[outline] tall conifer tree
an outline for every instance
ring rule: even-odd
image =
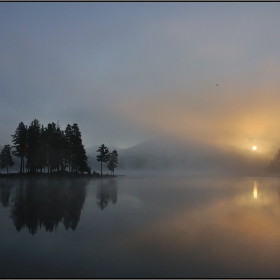
[[[98,148],[97,152],[99,152],[99,154],[95,157],[97,157],[97,161],[100,161],[101,165],[101,175],[103,175],[102,170],[102,165],[103,161],[104,163],[108,162],[109,158],[109,151],[107,147],[103,144]]]
[[[34,119],[29,126],[27,132],[27,165],[28,167],[30,172],[35,172],[38,167],[39,153],[40,145],[40,141],[41,127],[40,122],[36,119]]]
[[[107,165],[108,169],[113,173],[114,176],[114,169],[117,167],[118,163],[118,154],[116,150],[113,150],[113,152],[109,154],[109,160]]]
[[[13,139],[12,138],[13,146],[16,150],[11,153],[17,157],[20,157],[21,162],[20,163],[20,173],[24,172],[24,159],[26,154],[27,148],[27,126],[25,126],[23,122],[20,122],[20,123],[17,128],[14,135],[12,135]]]
[[[14,163],[12,159],[11,152],[11,148],[13,148],[9,145],[5,145],[2,150],[0,154],[0,167],[2,168],[6,168],[7,172],[8,175],[9,171],[8,173],[8,167],[10,166],[11,168],[14,164]]]

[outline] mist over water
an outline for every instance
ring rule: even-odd
[[[155,2],[21,3],[0,2],[1,43],[0,48],[0,79],[1,91],[0,114],[0,151],[11,144],[18,124],[22,122],[21,131],[31,122],[34,128],[20,138],[20,157],[13,157],[15,164],[9,169],[10,173],[18,173],[25,166],[34,176],[15,174],[0,176],[0,276],[4,278],[240,278],[279,278],[280,246],[280,153],[275,157],[280,144],[279,75],[280,58],[279,45],[279,2],[240,3],[228,2]],[[118,153],[118,165],[113,171],[118,177],[89,176],[89,172],[110,173],[106,165],[96,161],[97,150],[102,144]],[[5,149],[0,161],[9,158],[9,150]],[[38,120],[44,125],[51,124],[48,130],[40,128]],[[68,128],[66,133],[59,130]],[[1,173],[9,172],[2,168]]]
[[[118,165],[115,170],[115,174],[120,175],[145,174],[161,174],[176,175],[174,174],[203,176],[208,175],[234,175],[249,176],[272,175],[266,170],[269,165],[274,154],[269,155],[248,149],[242,149],[230,146],[218,147],[214,145],[205,144],[184,140],[179,140],[174,137],[167,136],[163,137],[157,137],[125,149],[121,149],[115,146],[108,146],[109,151],[118,150]],[[88,164],[92,171],[100,173],[100,163],[96,159],[98,145],[86,148],[86,153],[88,157]],[[9,167],[9,171],[17,173],[20,169],[20,158],[13,157],[14,166]],[[111,173],[104,163],[103,170],[104,174]],[[6,174],[5,169],[0,169],[1,174]]]
[[[181,277],[185,278],[198,277],[209,278],[254,277],[278,277],[280,271],[279,267],[280,255],[277,249],[280,244],[280,179],[271,177],[206,176],[159,176],[155,175],[136,175],[106,179],[76,180],[78,179],[0,180],[1,215],[0,220],[1,273],[2,277],[52,277],[126,278]]]
[[[228,146],[219,147],[219,146],[196,142],[182,139],[178,140],[175,136],[165,135],[138,144],[126,149],[118,149],[119,159],[119,164],[115,174],[166,174],[170,175],[174,174],[197,175],[235,175],[258,176],[263,175],[270,162],[269,156],[265,154],[256,151]],[[89,164],[92,170],[100,170],[100,164],[96,162],[96,151],[97,147],[92,147],[87,149],[87,153],[89,157]],[[109,148],[111,150],[117,147]]]

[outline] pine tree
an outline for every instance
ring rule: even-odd
[[[13,154],[21,158],[21,163],[20,172],[24,172],[24,159],[26,156],[26,166],[30,172],[35,172],[38,170],[43,171],[47,165],[48,169],[48,172],[59,171],[64,171],[68,165],[70,172],[80,172],[82,173],[90,171],[87,162],[88,158],[84,146],[82,142],[81,133],[77,124],[75,122],[72,126],[68,124],[64,132],[58,124],[53,123],[55,122],[50,123],[45,127],[35,118],[28,127],[24,126],[23,122],[20,123],[14,135],[12,135],[15,150]]]
[[[97,161],[100,161],[101,163],[101,175],[103,175],[102,170],[102,165],[103,161],[104,163],[108,162],[109,158],[109,151],[107,147],[103,144],[102,144],[97,151],[98,153],[99,151],[99,155],[97,155]]]
[[[11,148],[13,148],[9,145],[5,145],[2,150],[0,156],[0,167],[2,168],[6,168],[7,172],[8,175],[9,171],[8,173],[8,167],[10,166],[11,168],[14,164],[14,163],[12,159],[11,152]]]
[[[38,120],[34,119],[29,126],[27,130],[27,165],[28,167],[30,172],[35,172],[38,167],[39,153],[40,146],[40,142],[41,126]]]
[[[55,134],[54,148],[55,154],[55,158],[54,165],[57,171],[64,170],[63,163],[63,149],[64,133],[62,129],[61,131],[59,124],[56,125]]]
[[[60,151],[62,151],[62,163],[65,168],[68,166],[70,172],[78,172],[82,173],[88,171],[88,166],[87,162],[88,158],[83,144],[82,143],[81,133],[78,124],[74,123],[72,126],[68,124],[64,132],[60,133],[60,139],[59,143],[62,145]]]
[[[78,163],[77,167],[79,172],[81,173],[88,172],[88,168],[89,168],[87,163],[88,157],[86,156],[86,152],[84,146],[84,145],[80,144],[82,145],[79,145],[78,153],[77,160],[78,158]]]
[[[46,128],[42,125],[40,131],[38,153],[38,159],[37,166],[40,170],[42,172],[44,168],[45,171],[45,166],[46,168],[48,162],[47,161],[47,155],[48,157],[46,146],[47,148],[47,132]]]
[[[70,173],[72,166],[72,134],[73,134],[71,125],[69,124],[68,123],[64,132],[64,161],[65,169],[67,166]]]
[[[56,152],[55,149],[55,144],[56,138],[55,140],[56,134],[56,124],[53,122],[47,125],[46,133],[47,135],[47,149],[48,167],[48,172],[51,173],[52,173],[54,169]]]
[[[83,144],[82,143],[81,133],[79,129],[78,124],[74,123],[72,126],[72,133],[70,138],[71,140],[71,147],[72,167],[76,172],[80,172],[82,173],[88,170],[87,159],[89,158],[86,156],[86,152]]]
[[[12,141],[14,145],[13,146],[16,150],[11,153],[17,157],[20,157],[21,162],[20,165],[20,173],[24,172],[24,158],[26,154],[27,146],[27,126],[25,126],[23,122],[20,122],[20,123],[17,128],[14,135],[11,136],[13,137]]]
[[[114,176],[114,170],[117,166],[118,162],[118,154],[116,150],[113,151],[113,152],[109,154],[109,160],[107,165],[108,169],[113,173]]]
[[[278,151],[276,155],[275,155],[273,160],[271,160],[270,165],[266,168],[270,171],[275,172],[279,172],[280,170],[280,149],[278,149]]]

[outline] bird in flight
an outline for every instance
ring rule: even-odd
[[[218,86],[218,84],[215,85]]]

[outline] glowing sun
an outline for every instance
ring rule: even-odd
[[[254,146],[253,145],[252,150],[256,151],[258,149],[256,148],[258,147]]]

